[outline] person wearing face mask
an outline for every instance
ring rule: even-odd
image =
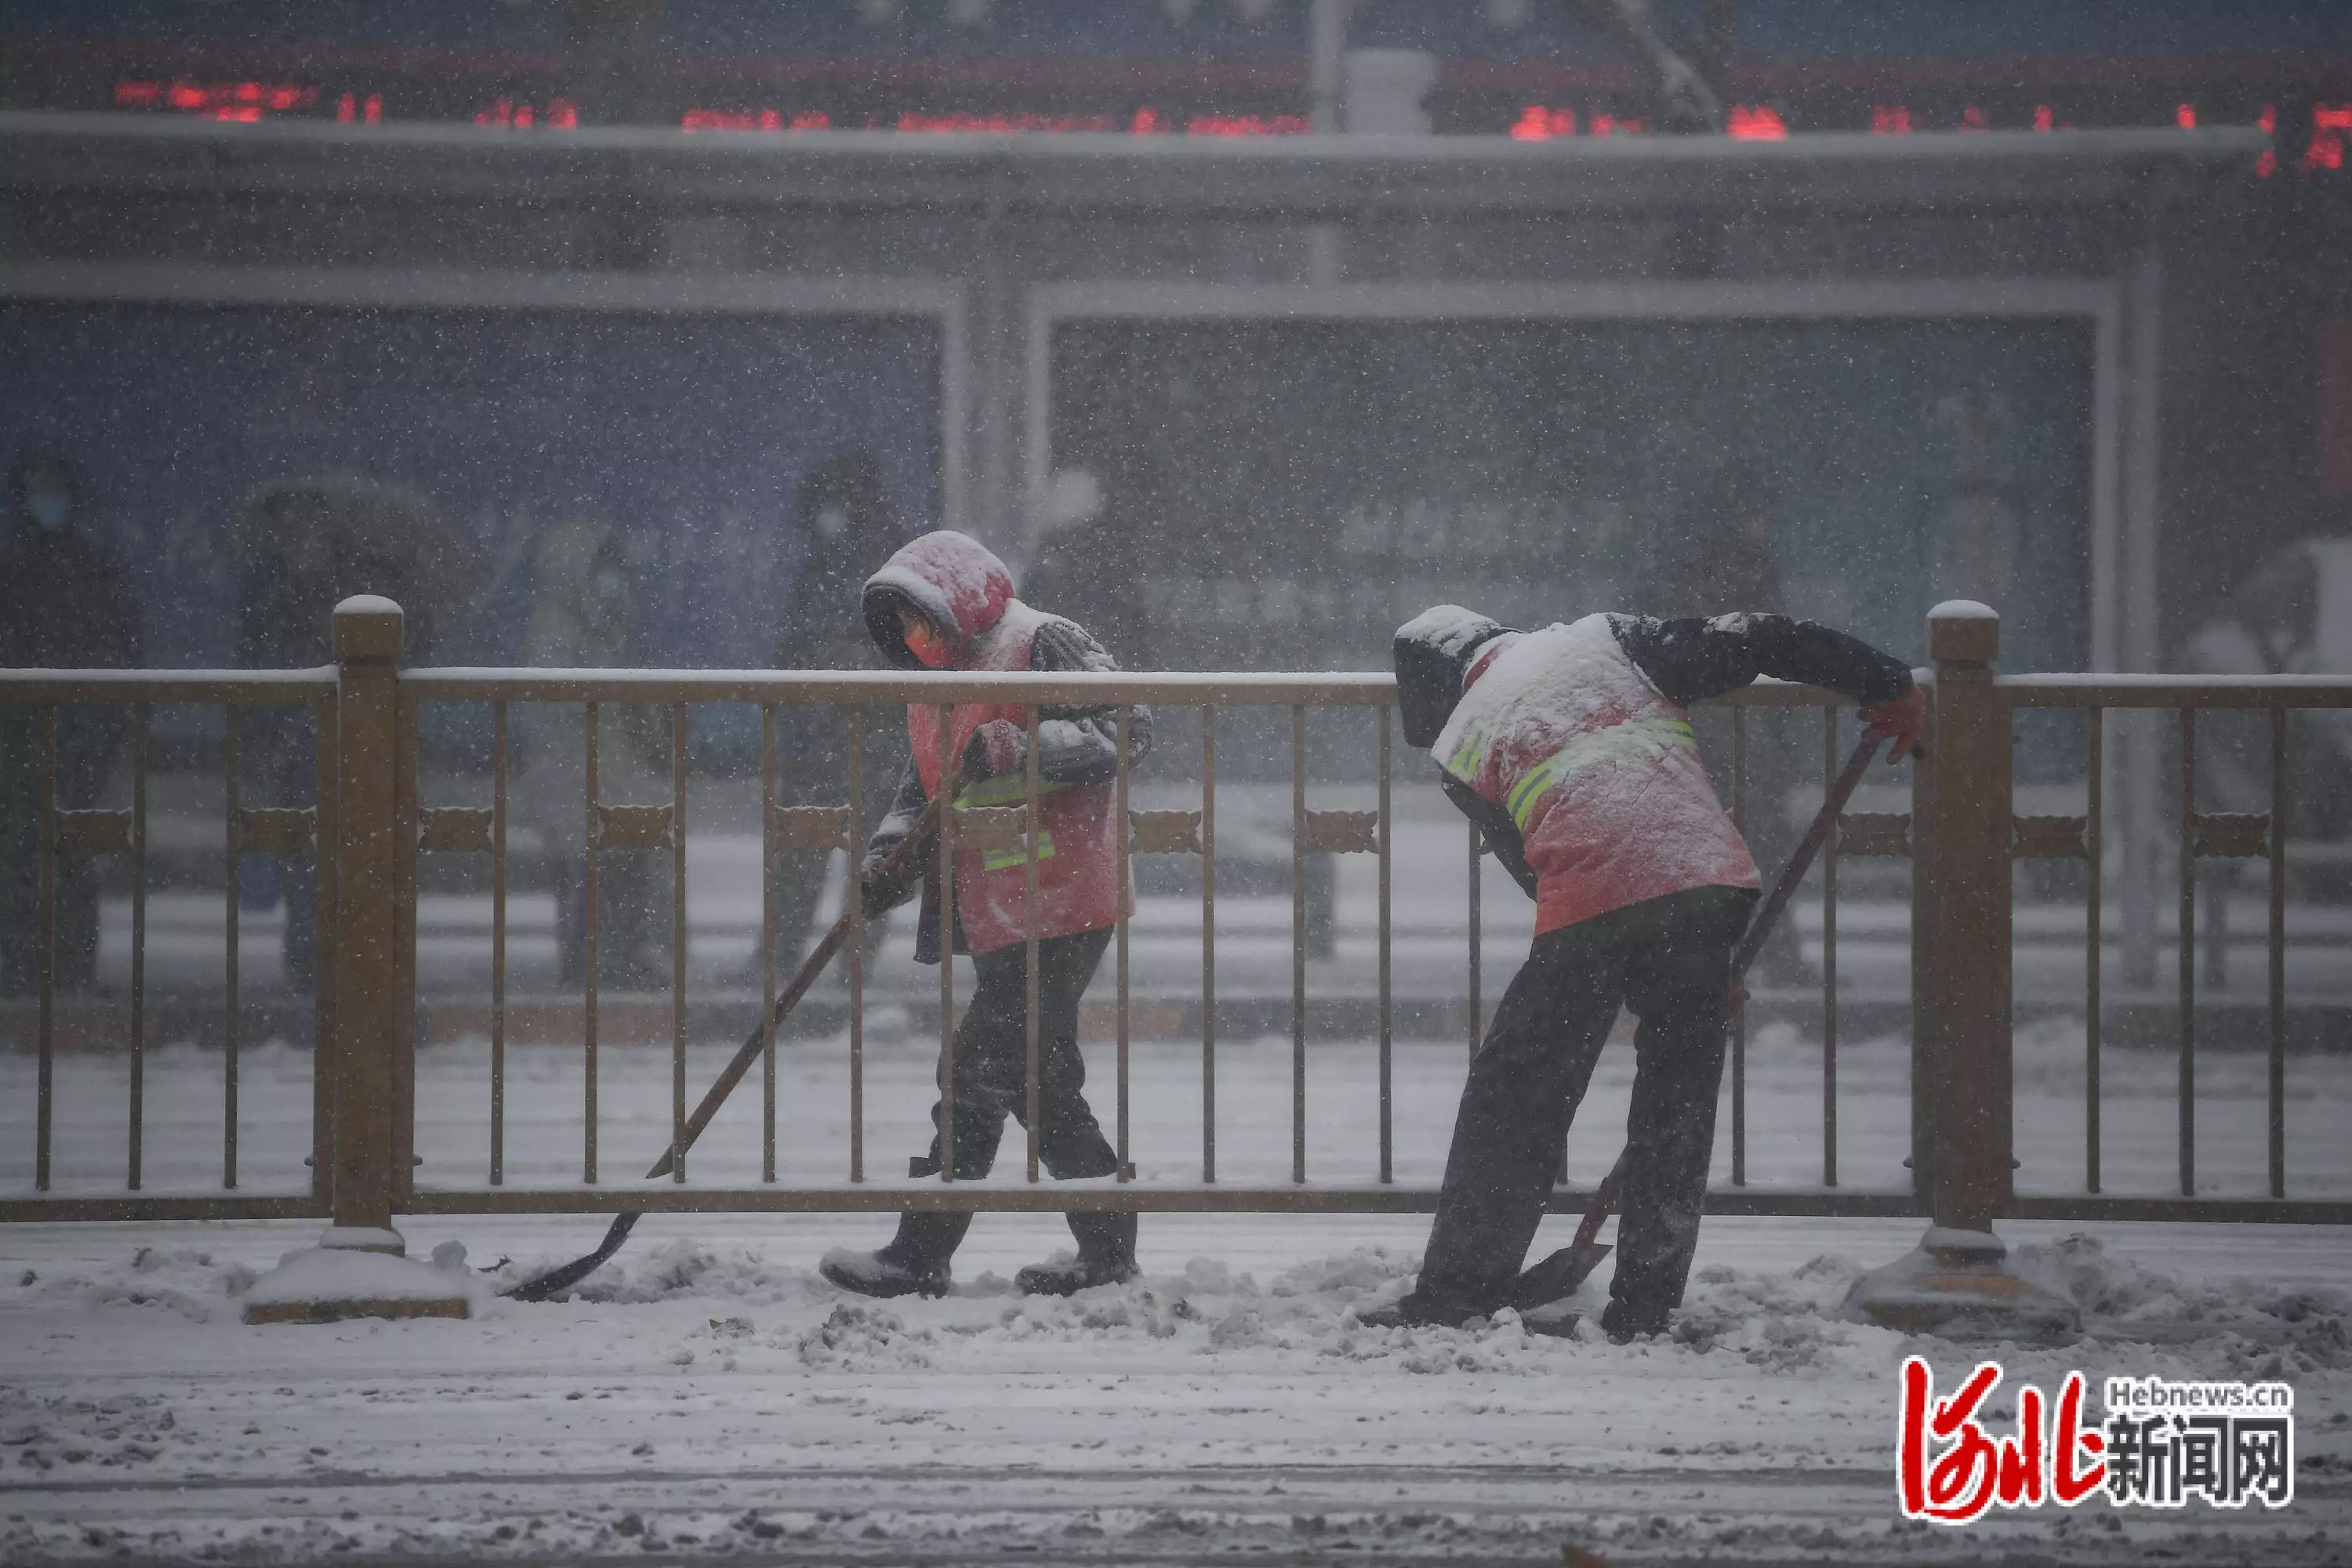
[[[550,527],[540,538],[534,566],[534,601],[523,638],[523,662],[553,668],[628,668],[646,666],[639,585],[616,530],[600,522],[576,521]],[[521,805],[546,844],[554,888],[559,978],[567,986],[584,977],[586,823],[584,706],[577,703],[517,704]],[[623,990],[656,989],[667,984],[669,972],[666,941],[667,855],[630,847],[598,852],[598,984]],[[667,709],[660,704],[607,702],[598,705],[598,803],[605,805],[665,805],[672,798]]]
[[[943,941],[972,954],[977,988],[953,1039],[954,1176],[974,1181],[991,1170],[1007,1119],[1026,1117],[1027,848],[957,850],[953,873],[954,930],[941,932],[938,855],[916,854],[887,880],[880,873],[885,858],[914,831],[929,800],[945,787],[958,807],[1016,805],[1026,797],[1027,710],[1009,704],[963,704],[949,710],[946,752],[955,760],[953,778],[942,778],[938,709],[916,703],[908,707],[908,761],[889,812],[866,846],[863,895],[869,918],[922,894],[917,961],[938,963]],[[1040,1162],[1055,1179],[1113,1175],[1118,1162],[1083,1095],[1085,1067],[1077,1040],[1078,1006],[1122,910],[1133,907],[1114,809],[1117,709],[1045,705],[1036,714],[1040,805],[1037,867]],[[1005,565],[976,540],[943,531],[910,542],[864,585],[865,623],[882,655],[894,668],[992,671],[1115,670],[1116,661],[1083,627],[1021,603]],[[951,1257],[970,1226],[971,1215],[929,1211],[902,1214],[896,1237],[877,1252],[830,1251],[820,1268],[837,1286],[872,1297],[946,1293]],[[1077,1257],[1019,1269],[1015,1282],[1024,1292],[1062,1294],[1133,1278],[1137,1226],[1134,1213],[1069,1213]],[[1129,721],[1129,762],[1140,762],[1152,743],[1150,710],[1137,705]],[[946,1155],[936,1131],[929,1154],[910,1162],[910,1176],[938,1176]]]
[[[237,579],[237,607],[231,663],[237,668],[301,668],[332,662],[331,617],[335,605],[355,594],[382,594],[403,606],[404,658],[411,663],[451,662],[449,644],[465,637],[474,620],[463,602],[478,578],[472,552],[429,496],[409,486],[350,476],[317,476],[261,482],[242,499],[230,536]],[[316,799],[317,741],[314,717],[297,706],[248,707],[240,713],[241,788],[248,805],[294,806]],[[278,857],[272,870],[285,906],[282,942],[284,984],[295,991],[310,989],[317,981],[317,858],[306,850]],[[259,858],[247,856],[243,869],[251,874]]]
[[[84,526],[77,475],[68,460],[53,447],[37,447],[22,453],[9,468],[9,529],[0,542],[0,668],[135,668],[142,659],[141,609],[124,558]],[[21,995],[37,989],[40,965],[39,824],[45,763],[40,716],[33,705],[0,707],[0,991]],[[82,810],[98,805],[127,731],[129,709],[121,705],[60,704],[57,710],[57,806]],[[95,983],[99,915],[95,867],[83,856],[57,858],[54,980],[59,990],[87,989]]]
[[[877,669],[878,659],[857,609],[859,589],[868,564],[905,542],[881,466],[869,452],[853,451],[828,459],[806,475],[795,489],[791,517],[803,552],[782,611],[773,663],[779,669]],[[847,773],[850,709],[785,703],[776,707],[776,798],[785,805],[844,805],[850,798]],[[778,972],[792,973],[808,942],[822,933],[817,907],[824,881],[824,857],[811,851],[785,851],[777,868]],[[879,817],[896,777],[891,760],[900,729],[891,707],[877,704],[856,710],[859,742],[859,802],[866,819],[853,832]],[[759,971],[756,951],[748,975],[755,984]]]

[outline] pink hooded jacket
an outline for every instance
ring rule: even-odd
[[[955,668],[977,671],[1029,669],[1033,643],[1043,627],[1064,624],[1016,599],[1010,572],[992,552],[964,534],[940,530],[904,545],[865,585],[868,627],[893,664],[910,665],[892,600],[904,599],[949,637]],[[1055,779],[1049,766],[1041,769],[1036,926],[1043,939],[1108,927],[1133,901],[1123,874],[1110,783],[1072,783]],[[1001,848],[956,847],[955,905],[965,943],[975,955],[1013,945],[1028,935],[1026,842]],[[926,799],[939,793],[941,750],[937,708],[910,703],[908,713],[908,739]],[[1001,719],[1026,731],[1028,709],[1012,704],[963,704],[950,710],[948,755],[960,759],[980,726]],[[1021,772],[963,784],[954,800],[959,808],[1020,805],[1025,797],[1025,775]]]

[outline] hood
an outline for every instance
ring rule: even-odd
[[[908,604],[950,637],[959,667],[969,658],[972,643],[999,623],[1014,596],[1013,577],[1003,563],[978,541],[957,531],[940,531],[923,535],[902,547],[865,584],[862,599],[868,631],[887,662],[898,668],[912,669],[921,666],[907,647],[898,616],[899,604]]]
[[[1401,724],[1406,744],[1425,750],[1435,742],[1460,698],[1465,676],[1476,651],[1485,644],[1516,630],[1459,605],[1441,605],[1426,610],[1397,629],[1392,644]]]

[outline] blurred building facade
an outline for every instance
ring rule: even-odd
[[[97,289],[11,288],[0,317],[9,357],[40,371],[0,401],[0,444],[58,446],[120,493],[100,498],[139,574],[155,658],[214,663],[235,650],[237,500],[255,486],[327,475],[424,489],[480,563],[465,657],[515,658],[538,530],[583,512],[612,520],[645,586],[647,656],[669,663],[755,664],[790,640],[797,577],[826,554],[794,497],[846,461],[867,463],[898,515],[980,528],[1019,560],[1047,553],[1045,493],[1065,470],[1100,485],[1093,554],[1125,555],[1178,625],[1151,627],[1152,662],[1360,662],[1398,604],[1442,589],[1522,617],[1578,601],[1631,602],[1692,556],[1709,476],[1743,465],[1777,498],[1762,530],[1787,602],[1907,647],[1927,601],[1972,584],[2010,609],[2021,663],[2172,663],[2231,583],[2293,542],[2352,527],[2352,279],[2339,264],[2352,224],[2352,12],[2285,5],[1947,8],[1840,4],[1659,5],[1659,33],[1706,69],[1728,141],[1851,140],[1804,174],[1664,151],[1653,72],[1569,5],[1493,0],[498,0],[358,7],[142,2],[0,8],[13,224],[0,266],[144,268]],[[1838,281],[2111,285],[2114,308],[1964,310],[1916,300],[1817,331],[1774,301],[1746,316],[1694,299]],[[1315,129],[1419,127],[1480,173],[1453,193],[1398,141],[1380,161],[1249,160],[1148,188],[1171,142],[1262,145]],[[1465,289],[1637,284],[1694,289],[1664,312],[1474,302]],[[1420,289],[1299,315],[1280,289]],[[2273,140],[2249,154],[2197,153],[2204,128],[2262,125]],[[1875,155],[1984,132],[1989,157]],[[1013,131],[1071,152],[961,157]],[[1150,288],[1173,279],[1223,292],[1156,312]],[[2129,129],[2181,132],[2179,158],[2114,142]],[[1076,155],[1117,137],[1151,158]],[[2137,373],[2161,402],[2140,410],[2124,384]],[[2057,153],[2101,131],[2113,154]],[[1528,550],[1568,563],[1531,580]]]
[[[478,0],[363,7],[126,0],[0,7],[0,450],[57,452],[83,479],[82,522],[124,560],[149,661],[184,666],[317,658],[255,637],[250,517],[282,487],[402,495],[433,521],[431,660],[522,663],[555,531],[591,519],[632,588],[630,661],[720,666],[853,662],[821,598],[858,574],[844,544],[946,524],[980,533],[1051,594],[1122,594],[1137,606],[1129,667],[1378,668],[1400,618],[1449,598],[1526,625],[1595,608],[1752,608],[1771,597],[1917,658],[1925,608],[1951,592],[1997,602],[2010,668],[2181,668],[2245,583],[2352,527],[2352,10],[2337,6],[1660,4],[1658,37],[1703,69],[1707,102],[1664,92],[1658,63],[1550,5],[1332,0]],[[2129,731],[2121,774],[2144,883],[2163,775],[2152,731]],[[697,716],[696,764],[751,771],[755,715]],[[846,766],[831,733],[783,736],[788,795]],[[155,765],[207,754],[203,717],[163,714]],[[488,731],[425,735],[440,766],[486,768]]]

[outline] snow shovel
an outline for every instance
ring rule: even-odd
[[[1865,735],[1858,742],[1791,858],[1751,918],[1731,957],[1731,984],[1736,990],[1789,903],[1876,754],[1880,738]],[[1514,1280],[1509,1303],[1522,1312],[1562,1300],[1575,1291],[1613,1248],[1596,1240],[1600,1228],[1614,1208],[1622,1184],[1624,1154],[1600,1184],[1583,1214],[1570,1244],[1529,1267]]]
[[[646,1174],[649,1181],[670,1173],[674,1155],[692,1146],[762,1052],[765,1027],[756,1026],[688,1120],[676,1151],[666,1151]],[[602,1243],[591,1253],[525,1280],[505,1294],[521,1301],[543,1301],[576,1284],[617,1253],[643,1215],[637,1210],[617,1214]],[[773,1010],[773,1021],[780,1026],[833,960],[849,936],[857,909],[847,907],[778,996]],[[889,877],[930,839],[939,807],[934,797],[906,838],[889,853],[876,874]]]

